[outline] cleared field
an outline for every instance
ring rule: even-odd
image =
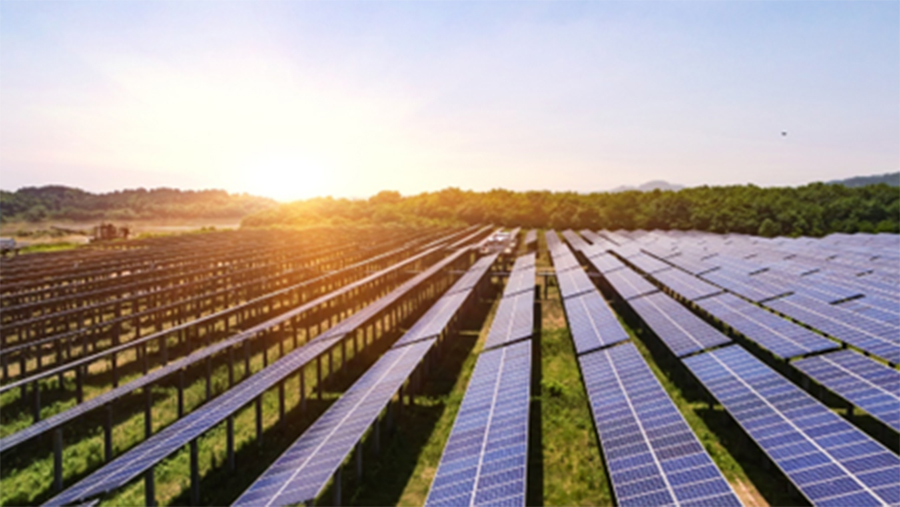
[[[531,505],[693,504],[785,505],[900,500],[900,463],[895,413],[900,413],[900,380],[895,353],[900,353],[900,244],[896,235],[839,235],[795,240],[656,231],[512,232],[525,239],[515,253],[484,253],[491,227],[461,230],[322,229],[299,232],[236,231],[132,240],[115,249],[87,249],[0,260],[0,300],[3,309],[0,398],[0,504],[74,504],[99,499],[103,505],[205,505],[242,504],[473,505],[500,499]],[[528,403],[517,402],[506,375],[524,375]],[[528,349],[530,363],[514,359]],[[620,369],[626,356],[637,366]]]

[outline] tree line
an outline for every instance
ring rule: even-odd
[[[70,220],[78,221],[177,218],[215,218],[238,219],[276,205],[274,200],[243,194],[232,194],[219,190],[186,191],[168,188],[146,189],[142,188],[97,194],[65,186],[44,186],[40,187],[24,187],[14,192],[0,191],[0,221],[7,222],[13,221]]]
[[[835,232],[900,232],[900,189],[885,183],[852,188],[837,184],[814,183],[799,187],[777,187],[763,188],[753,185],[741,185],[716,187],[704,186],[671,191],[591,193],[536,191],[517,192],[499,189],[486,192],[466,191],[452,188],[405,197],[394,191],[383,191],[368,199],[315,198],[281,205],[261,211],[244,219],[241,226],[306,226],[328,223],[399,223],[417,225],[452,225],[486,223],[514,227],[568,229],[663,229],[700,230],[721,233],[742,233],[766,236],[791,235],[820,236]]]

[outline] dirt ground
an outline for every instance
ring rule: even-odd
[[[56,243],[87,243],[94,227],[101,221],[76,222],[72,221],[55,220],[36,222],[13,222],[0,224],[0,236],[14,238],[18,244],[23,246]],[[239,227],[239,221],[234,219],[162,219],[160,220],[131,220],[109,221],[118,227],[128,226],[133,237],[143,234],[166,234],[183,232],[212,227],[219,229],[235,229]],[[84,232],[82,234],[73,231]]]

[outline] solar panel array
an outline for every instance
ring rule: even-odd
[[[489,349],[532,337],[534,329],[534,293],[533,289],[536,271],[534,253],[518,257],[510,275],[511,283],[507,283],[503,296],[499,304],[483,348]],[[528,290],[522,290],[527,285]]]
[[[654,333],[676,356],[680,357],[713,347],[732,342],[729,338],[691,312],[666,294],[659,293],[628,301],[632,308]]]
[[[628,262],[629,262],[645,273],[652,274],[672,269],[672,266],[643,252],[641,252],[628,258]]]
[[[745,274],[739,274],[723,269],[716,270],[707,272],[701,275],[703,279],[730,291],[745,297],[756,302],[768,300],[790,294],[792,291],[781,286],[772,284]]]
[[[872,439],[738,346],[729,346],[687,358],[682,361],[812,504],[819,506],[851,506],[893,504],[900,503],[900,457]]]
[[[619,506],[676,505],[693,505],[740,506],[740,501],[632,343],[627,343],[582,355],[578,358],[616,501]]]
[[[879,321],[868,319],[863,315],[801,295],[793,295],[788,297],[768,302],[765,305],[779,312],[813,327],[840,340],[886,360],[893,364],[900,364],[900,337],[896,329]]]
[[[117,489],[169,455],[204,433],[310,362],[325,353],[345,336],[368,319],[395,303],[398,299],[466,253],[466,249],[460,249],[404,283],[377,301],[349,317],[297,349],[293,350],[241,383],[155,434],[50,500],[49,505],[62,505],[86,500],[93,496]]]
[[[433,480],[425,505],[450,507],[492,505],[525,506],[527,470],[528,435],[532,354],[532,342],[523,341],[480,354]]]
[[[900,371],[886,366],[863,356],[851,350],[842,350],[798,360],[791,364],[846,400],[859,407],[900,433]]]
[[[301,503],[309,504],[320,495],[337,469],[376,420],[381,412],[423,359],[437,340],[433,338],[403,347],[389,350],[370,368],[271,465],[233,504],[240,506],[277,506]]]
[[[582,251],[591,246],[591,245],[575,232],[570,230],[565,230],[562,234],[565,239],[569,244],[573,250],[578,251]]]
[[[722,294],[696,302],[702,309],[774,354],[785,359],[801,355],[830,350],[837,348],[838,344],[810,330],[747,301],[731,294]]]

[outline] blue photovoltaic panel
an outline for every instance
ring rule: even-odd
[[[532,353],[531,341],[514,344],[482,353],[478,359],[429,492],[425,505],[454,507],[490,505],[525,506],[527,470],[528,434]]]
[[[729,338],[704,321],[666,294],[659,293],[628,301],[632,308],[660,339],[676,356],[680,357],[712,347],[731,342]]]
[[[719,267],[702,259],[704,253],[698,252],[692,252],[690,253],[682,253],[682,255],[667,258],[666,261],[671,264],[695,275],[699,275],[720,269]]]
[[[531,337],[534,329],[534,291],[527,291],[501,299],[484,346],[485,350]]]
[[[614,271],[603,275],[605,278],[622,299],[629,300],[660,291],[660,290],[641,275],[629,268]]]
[[[581,269],[574,269],[562,272],[558,272],[556,276],[559,286],[560,296],[564,299],[583,294],[587,292],[596,291],[596,288],[589,276]]]
[[[523,244],[528,245],[529,245],[536,242],[537,240],[537,231],[533,229],[527,232],[524,238]]]
[[[333,475],[378,417],[437,340],[431,339],[398,349],[389,350],[364,374],[277,459],[233,504],[240,506],[279,506],[300,503],[310,503],[321,494]]]
[[[567,247],[564,246],[565,250],[560,249],[553,252],[551,251],[554,268],[557,274],[574,269],[581,269],[581,266],[577,259]]]
[[[451,287],[446,293],[447,295],[461,292],[467,292],[474,288],[484,277],[496,260],[500,253],[495,254],[487,255],[478,259]]]
[[[623,329],[616,316],[598,291],[595,290],[581,296],[564,300],[564,305],[570,330],[577,354],[581,354],[598,348],[630,339],[627,332]]]
[[[668,287],[686,299],[692,301],[721,293],[724,290],[715,286],[693,275],[677,269],[666,270],[652,274],[655,279]]]
[[[886,299],[881,299],[869,296],[844,302],[837,304],[840,308],[865,315],[867,317],[884,323],[895,328],[900,329],[900,302],[891,301]]]
[[[633,344],[629,343],[581,355],[579,361],[603,453],[615,494],[616,503],[621,506],[692,505],[741,506],[739,500]]]
[[[689,369],[812,504],[819,506],[851,506],[897,504],[900,500],[900,458],[738,346],[729,346],[682,360]]]
[[[766,302],[765,305],[779,312],[819,330],[838,339],[895,364],[900,363],[900,338],[896,329],[879,321],[867,318],[863,315],[801,295],[794,295],[782,299]]]
[[[787,359],[795,356],[834,349],[838,347],[837,343],[791,321],[731,294],[723,294],[698,301],[697,304],[705,311],[779,357]]]
[[[642,271],[648,274],[652,274],[663,271],[672,269],[671,265],[664,262],[641,251],[639,254],[629,257],[628,261]]]
[[[570,244],[572,249],[576,251],[580,251],[590,246],[591,245],[587,242],[576,233],[570,230],[565,230],[562,234],[566,241]]]
[[[511,272],[504,290],[504,297],[520,293],[526,291],[534,291],[536,271],[535,264],[536,257],[534,253],[526,255],[520,256],[516,261]]]
[[[802,359],[791,364],[846,400],[862,409],[900,433],[900,372],[850,350],[841,350],[825,354]]]
[[[749,275],[739,274],[723,269],[716,270],[707,272],[699,275],[704,279],[725,289],[745,297],[753,301],[759,302],[783,296],[791,293],[791,290],[781,285],[772,284]]]
[[[792,276],[785,273],[769,271],[756,275],[760,279],[772,283],[785,283],[793,292],[803,294],[827,303],[832,303],[856,297],[863,296],[859,290],[845,287],[837,283],[829,282],[822,280],[811,280],[807,278],[796,276]]]
[[[602,253],[598,255],[588,255],[588,262],[594,266],[600,273],[605,274],[626,267],[618,258],[611,254],[607,253]]]

